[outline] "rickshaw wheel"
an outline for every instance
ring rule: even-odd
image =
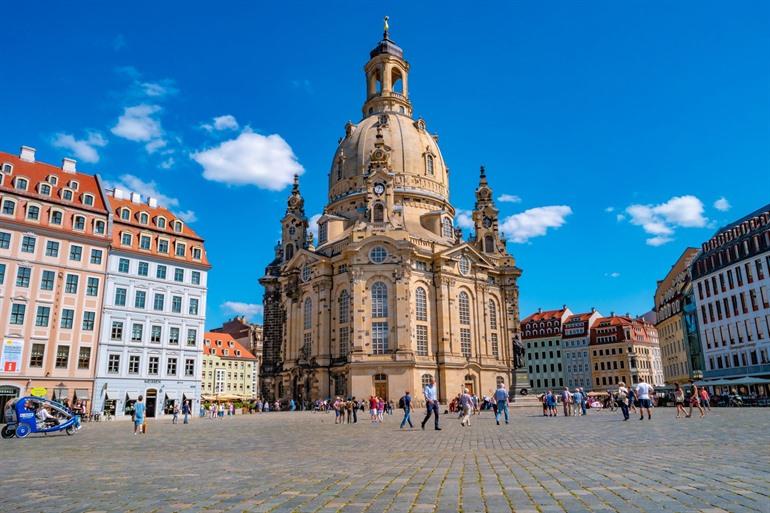
[[[30,432],[30,427],[25,424],[19,424],[16,429],[15,433],[17,437],[22,438],[26,437]]]
[[[65,431],[67,435],[72,435],[74,433],[74,429],[72,426],[68,426]]]
[[[5,425],[0,432],[0,436],[5,439],[9,439],[14,437],[16,429],[8,425]]]

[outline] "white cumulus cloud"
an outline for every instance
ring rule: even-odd
[[[203,176],[208,180],[237,185],[249,184],[269,190],[278,191],[292,183],[294,174],[302,174],[304,170],[288,143],[279,134],[263,135],[246,130],[240,134],[237,138],[225,141],[215,147],[194,153],[190,156],[203,167]]]
[[[117,182],[107,181],[105,185],[110,189],[119,188],[129,192],[136,192],[142,195],[145,199],[151,197],[157,199],[160,205],[168,208],[179,207],[179,199],[161,193],[156,182],[152,180],[148,182],[132,174],[122,174]]]
[[[731,207],[730,203],[728,201],[725,197],[720,198],[714,202],[713,206],[718,210],[724,212],[728,211]]]
[[[545,235],[549,228],[557,229],[566,223],[566,217],[572,214],[571,207],[563,205],[557,205],[555,206],[546,206],[533,208],[517,214],[505,218],[501,224],[500,229],[512,242],[521,243],[526,243],[532,238]]]
[[[612,278],[616,278],[620,277],[621,274],[618,272],[611,272],[609,273],[605,273],[605,276],[608,277]]]
[[[52,143],[54,147],[67,149],[73,152],[74,156],[78,159],[90,163],[97,163],[100,158],[97,148],[103,147],[107,145],[107,140],[98,132],[88,132],[84,139],[77,139],[72,134],[58,133],[54,136]]]
[[[229,312],[248,317],[263,315],[263,305],[259,304],[248,303],[233,301],[225,301],[221,306],[222,309]]]
[[[195,212],[191,210],[184,211],[174,212],[177,217],[182,220],[186,223],[190,224],[195,222],[198,218]]]
[[[147,153],[152,153],[166,146],[166,142],[164,138],[164,131],[157,116],[162,109],[159,105],[142,104],[124,108],[124,112],[119,118],[117,123],[110,131],[115,135],[136,142],[144,142]]]
[[[605,208],[605,212],[610,213],[612,213],[615,209],[614,207],[610,206]]]
[[[517,196],[518,195],[505,194],[501,194],[497,199],[497,201],[507,203],[518,203],[522,201],[521,197]]]
[[[226,115],[218,116],[213,118],[211,123],[205,123],[201,125],[204,129],[210,132],[216,131],[235,130],[239,130],[239,124],[237,120],[233,115]]]
[[[700,199],[691,195],[673,197],[664,203],[658,204],[633,204],[626,208],[626,212],[630,217],[630,222],[635,225],[641,226],[645,232],[654,236],[646,240],[647,245],[658,246],[671,242],[677,228],[702,227],[707,226],[708,220],[704,215],[704,206]]]
[[[456,226],[462,229],[473,229],[475,225],[472,218],[472,211],[459,209],[456,212],[454,221]]]
[[[318,242],[318,221],[322,216],[322,214],[315,214],[308,220],[309,230],[313,233],[316,243]]]

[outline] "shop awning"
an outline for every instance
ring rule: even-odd
[[[166,399],[169,400],[176,400],[178,399],[178,395],[177,391],[173,390],[169,391],[165,391]]]
[[[76,389],[75,392],[75,398],[80,401],[83,400],[89,401],[90,399],[90,394],[89,390],[85,389]]]
[[[126,391],[126,396],[128,401],[134,401],[138,400],[139,392],[137,391]]]
[[[52,398],[53,401],[62,401],[62,400],[67,398],[68,396],[68,389],[66,388],[60,388],[58,387],[53,389]]]

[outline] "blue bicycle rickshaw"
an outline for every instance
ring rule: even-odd
[[[6,424],[0,431],[1,438],[25,437],[32,433],[41,433],[45,434],[64,431],[67,435],[72,435],[80,426],[80,418],[60,403],[39,397],[28,396],[14,399],[6,404],[5,413]],[[53,413],[44,417],[37,413],[42,407]]]

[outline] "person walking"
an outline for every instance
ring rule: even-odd
[[[377,400],[374,396],[370,396],[369,401],[370,419],[373,425],[377,423]]]
[[[705,387],[701,387],[700,390],[700,401],[701,405],[706,411],[710,412],[710,396],[708,392]]]
[[[133,411],[134,419],[134,435],[138,434],[144,434],[145,432],[144,426],[145,418],[146,405],[143,401],[143,396],[139,395],[137,400],[134,405],[134,413]]]
[[[183,423],[184,424],[189,424],[189,417],[191,413],[191,406],[189,401],[184,401],[182,405]]]
[[[580,405],[581,411],[583,416],[585,416],[587,412],[587,408],[586,406],[588,398],[586,393],[582,387],[580,387],[579,390],[581,394],[581,400]]]
[[[178,405],[175,400],[173,407],[172,414],[172,424],[178,424],[178,419],[180,411],[179,405]]]
[[[651,420],[652,401],[651,396],[654,392],[654,388],[643,380],[636,385],[636,397],[638,398],[640,406],[640,420],[644,420],[644,410],[647,411],[648,420]]]
[[[568,387],[565,387],[561,395],[564,416],[571,416],[572,412],[572,400],[573,400],[571,392],[569,391]]]
[[[494,395],[495,405],[495,416],[496,424],[500,426],[500,419],[501,413],[504,413],[505,424],[509,424],[509,394],[503,382],[500,382]]]
[[[461,426],[463,427],[467,426],[470,427],[470,416],[472,412],[473,408],[473,397],[469,394],[469,390],[465,388],[460,398],[460,404],[462,412]]]
[[[383,398],[378,396],[377,401],[377,419],[379,423],[383,423],[384,421],[384,415],[385,402]]]
[[[547,408],[549,417],[554,417],[557,415],[556,406],[556,398],[553,393],[552,390],[548,390],[545,397],[545,401]]]
[[[434,426],[435,430],[442,430],[439,426],[439,406],[437,392],[437,388],[435,383],[435,379],[431,376],[429,384],[425,386],[423,392],[425,399],[427,411],[425,417],[421,423],[421,428],[425,430],[425,425],[430,418],[432,413],[434,416]]]
[[[625,382],[621,381],[618,388],[617,399],[618,405],[623,413],[624,421],[629,420],[629,410],[628,406],[629,396],[629,392],[626,386]]]
[[[692,393],[690,399],[690,403],[689,412],[687,416],[690,417],[692,416],[692,412],[694,407],[698,408],[700,412],[700,418],[703,418],[705,416],[705,412],[701,403],[700,398],[699,387],[695,383],[691,383]]]
[[[411,404],[411,399],[410,392],[407,390],[404,395],[399,401],[399,407],[403,409],[404,415],[402,421],[400,425],[400,429],[404,428],[404,426],[408,423],[411,429],[414,427],[410,417],[412,409]]]
[[[573,404],[573,416],[580,416],[581,412],[582,394],[579,387],[576,387],[574,393],[572,394]]]
[[[358,403],[354,395],[351,400],[353,405],[352,411],[353,423],[357,423],[357,417]]]
[[[680,418],[680,416],[689,417],[689,416],[685,410],[684,407],[685,396],[684,391],[678,383],[676,383],[674,393],[674,399],[676,410],[676,414],[675,418]]]
[[[638,403],[638,398],[633,388],[629,389],[629,409],[635,413],[637,413],[637,411],[636,407]]]

